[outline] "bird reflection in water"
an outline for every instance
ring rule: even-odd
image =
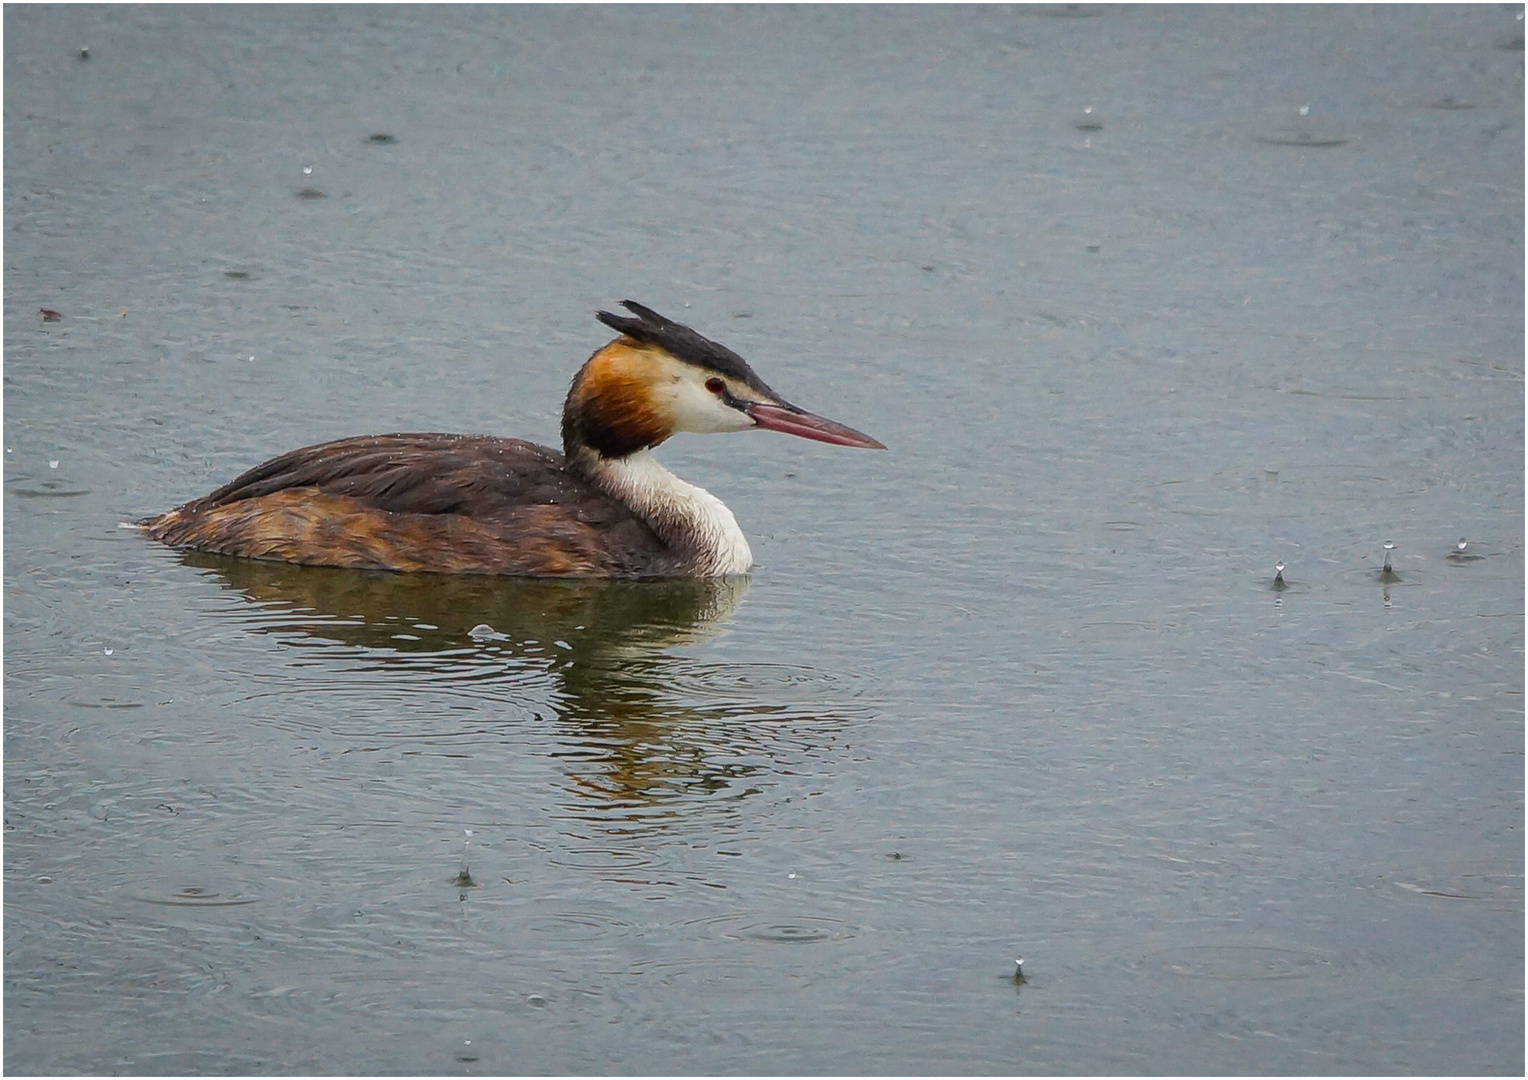
[[[550,755],[561,760],[580,813],[612,824],[660,815],[679,797],[751,793],[750,777],[763,784],[778,757],[821,756],[862,710],[822,702],[835,694],[833,679],[799,667],[702,664],[672,650],[717,636],[749,587],[747,575],[641,583],[374,572],[270,563],[188,551],[177,558],[207,572],[260,611],[249,630],[349,648],[366,674],[396,677],[388,693],[469,687],[488,710],[536,715],[550,707],[564,737]],[[459,724],[458,714],[447,712],[426,720],[432,727]],[[351,663],[342,673],[352,679],[358,668]]]

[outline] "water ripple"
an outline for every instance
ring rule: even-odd
[[[131,898],[144,903],[168,906],[208,908],[242,906],[258,903],[259,897],[238,892],[226,893],[200,886],[184,886],[167,895],[136,895]]]
[[[1174,975],[1196,978],[1248,981],[1290,979],[1330,973],[1334,970],[1334,958],[1320,952],[1250,945],[1200,945],[1175,948],[1146,957],[1144,964]]]
[[[759,919],[756,914],[730,913],[690,921],[680,925],[703,931],[705,935],[738,941],[756,941],[768,944],[810,944],[845,940],[860,936],[860,929],[836,919],[812,915],[801,915],[778,919]]]

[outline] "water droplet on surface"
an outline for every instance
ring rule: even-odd
[[[1458,563],[1477,561],[1483,557],[1477,553],[1468,551],[1468,540],[1464,537],[1460,537],[1455,547],[1447,553],[1446,558],[1450,561]]]
[[[56,469],[60,466],[60,461],[56,459],[52,459],[54,460],[49,460],[48,464],[50,469]]]
[[[1310,107],[1308,104],[1299,107],[1298,112],[1300,116],[1304,117],[1309,115]]]
[[[526,1001],[528,1005],[537,1008],[544,1008],[548,1003],[546,998],[542,995],[533,993],[527,996]]]

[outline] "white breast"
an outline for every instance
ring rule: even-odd
[[[649,450],[642,450],[619,459],[602,459],[596,467],[601,487],[631,507],[667,545],[677,550],[694,552],[697,576],[717,576],[747,572],[753,564],[750,548],[733,514],[722,501],[700,487],[684,482],[660,464]]]

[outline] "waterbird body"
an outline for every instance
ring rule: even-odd
[[[791,405],[767,386],[738,354],[633,301],[624,301],[630,317],[600,311],[596,317],[621,335],[591,355],[575,377],[565,402],[562,421],[563,453],[518,439],[426,433],[355,437],[302,448],[267,461],[206,496],[142,523],[148,534],[173,547],[301,564],[419,572],[622,578],[710,577],[745,572],[752,566],[752,553],[732,513],[719,499],[667,471],[651,450],[677,432],[713,433],[763,428],[848,447],[884,448],[869,436]]]

